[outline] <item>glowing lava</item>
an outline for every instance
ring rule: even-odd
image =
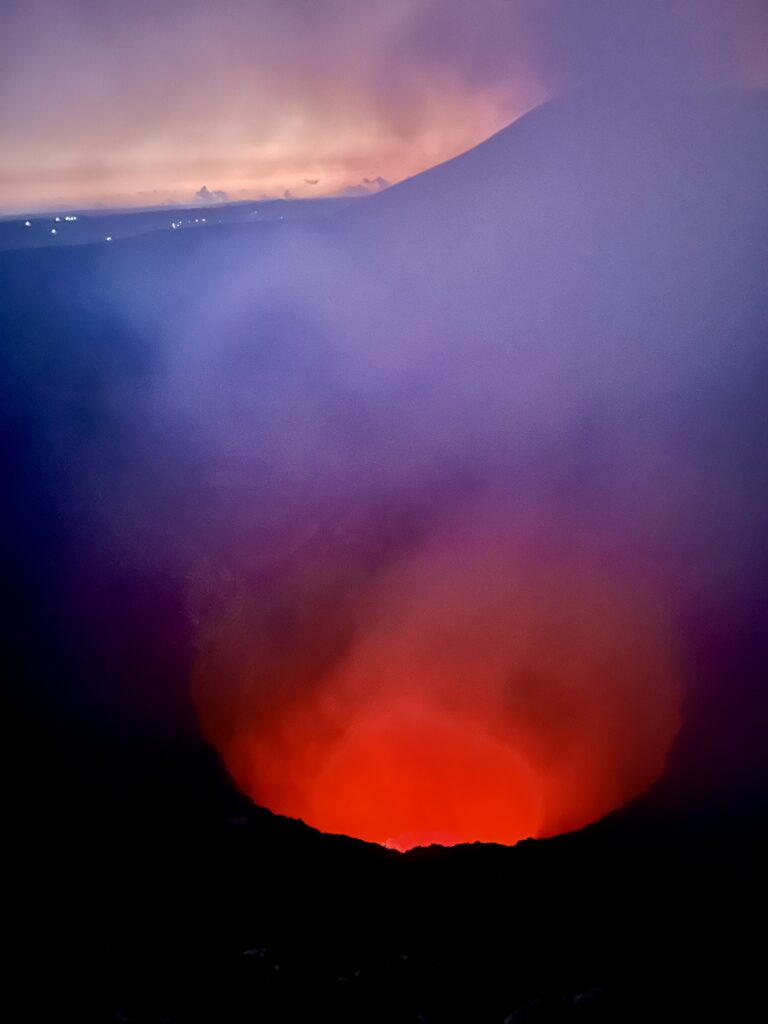
[[[653,597],[580,563],[527,558],[502,538],[453,535],[437,536],[429,546],[396,561],[348,593],[349,582],[330,585],[302,572],[281,590],[282,614],[275,617],[273,604],[244,591],[209,626],[195,675],[194,694],[203,725],[240,787],[258,803],[322,829],[406,849],[416,845],[478,841],[507,843],[579,827],[627,801],[658,778],[678,725],[680,686],[668,629]]]

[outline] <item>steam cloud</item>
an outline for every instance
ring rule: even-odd
[[[127,433],[160,478],[183,482],[173,494],[129,473],[102,504],[102,527],[126,560],[185,575],[198,647],[192,694],[204,728],[240,785],[257,801],[323,827],[402,847],[431,840],[513,840],[581,825],[638,794],[662,772],[692,686],[685,623],[719,608],[754,602],[764,580],[766,474],[763,413],[767,150],[763,96],[709,91],[708,38],[724,7],[682,4],[625,5],[605,50],[594,19],[605,4],[490,4],[535,32],[539,73],[581,89],[533,112],[474,152],[366,200],[328,222],[211,240],[179,261],[168,299],[159,298],[127,256],[103,256],[93,285],[141,335],[162,339],[160,362],[140,407],[126,410]],[[460,5],[424,3],[409,38],[421,68],[453,52]],[[479,28],[462,52],[462,73],[480,82],[505,58]],[[634,67],[644,74],[617,87],[624,51],[613,39],[646,40]],[[93,503],[112,467],[100,466],[81,486]],[[744,5],[733,38],[743,41],[742,14],[762,25],[759,8]]]
[[[377,199],[321,235],[290,235],[228,283],[185,351],[187,379],[209,449],[210,471],[254,476],[234,485],[243,502],[229,583],[218,595],[203,584],[202,643],[194,690],[202,721],[242,787],[257,800],[323,827],[401,846],[438,839],[515,839],[581,825],[640,792],[660,775],[679,724],[687,668],[680,624],[688,614],[751,593],[759,584],[764,475],[757,437],[760,302],[737,303],[760,263],[750,224],[761,212],[758,181],[765,164],[765,134],[754,130],[763,108],[732,96],[642,101],[624,96],[613,101],[571,100],[542,109],[474,153]],[[712,139],[727,130],[735,149],[712,156]],[[227,396],[226,406],[196,404],[205,393]],[[691,189],[719,200],[690,204]],[[232,332],[222,331],[221,308],[227,309]],[[216,333],[216,357],[204,340]]]

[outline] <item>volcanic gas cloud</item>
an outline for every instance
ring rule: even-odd
[[[678,724],[679,680],[668,628],[651,593],[620,581],[618,574],[561,551],[532,550],[473,509],[376,569],[354,571],[339,551],[335,567],[304,552],[300,563],[277,584],[267,581],[233,595],[210,626],[196,672],[195,695],[204,725],[240,787],[258,803],[322,829],[404,849],[419,845],[479,841],[507,843],[581,826],[643,791],[660,773]]]
[[[578,827],[625,803],[660,776],[679,724],[681,694],[694,686],[685,626],[751,587],[764,546],[764,396],[764,318],[755,268],[765,260],[754,224],[763,224],[764,100],[643,95],[630,90],[606,99],[594,92],[548,104],[466,154],[329,221],[218,259],[201,294],[179,350],[176,394],[199,438],[213,500],[201,526],[200,551],[222,568],[192,612],[201,627],[193,694],[204,729],[239,785],[259,804],[321,828],[403,848],[431,842],[513,841]]]

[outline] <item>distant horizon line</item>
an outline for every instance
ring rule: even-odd
[[[264,198],[260,199],[235,199],[215,203],[175,202],[135,206],[130,205],[78,206],[64,205],[47,207],[38,209],[24,208],[8,211],[0,210],[0,221],[13,221],[26,218],[37,219],[52,217],[63,214],[75,214],[82,217],[113,214],[118,215],[127,215],[145,212],[218,210],[236,206],[300,203],[332,202],[337,201],[347,202],[367,198],[366,194],[346,195],[336,193],[327,195],[301,197],[297,196]]]

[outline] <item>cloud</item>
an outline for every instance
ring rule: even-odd
[[[379,176],[375,178],[364,177],[360,183],[346,187],[341,191],[340,195],[351,197],[371,195],[389,188],[392,184],[384,178]]]
[[[474,145],[544,99],[562,90],[600,82],[611,89],[630,83],[768,82],[768,8],[759,0],[479,0],[390,0],[386,5],[337,0],[224,0],[215,10],[204,0],[165,0],[163,4],[97,5],[88,0],[5,0],[0,45],[0,204],[49,201],[54,193],[76,202],[103,196],[127,197],[152,186],[183,199],[199,180],[215,178],[228,192],[277,193],[319,178],[335,193],[375,165],[389,181],[402,179]]]
[[[194,201],[203,204],[220,204],[230,202],[230,197],[224,190],[210,190],[204,185],[194,194]]]
[[[83,338],[105,336],[104,305],[158,367],[146,391],[125,380],[125,357],[94,394],[109,396],[110,420],[124,418],[125,434],[115,446],[94,444],[90,433],[62,458],[63,500],[91,510],[98,549],[116,563],[190,582],[189,610],[200,640],[196,695],[201,718],[238,780],[256,799],[319,823],[303,785],[337,773],[339,806],[358,800],[365,750],[397,749],[395,763],[421,775],[424,756],[451,743],[458,756],[434,789],[462,786],[472,764],[499,765],[527,809],[514,828],[546,832],[582,823],[639,791],[657,775],[679,712],[678,646],[705,637],[765,580],[764,307],[764,125],[759,104],[731,96],[671,100],[591,92],[541,110],[476,152],[323,222],[210,239],[175,264],[107,253],[99,271],[58,290],[76,307]],[[366,810],[408,791],[377,756]],[[716,709],[722,715],[738,681],[727,671]],[[374,186],[369,161],[343,180]],[[404,820],[374,838],[404,837],[413,823]],[[101,358],[103,346],[84,344],[85,359]],[[50,420],[66,444],[63,413]],[[52,330],[72,322],[45,312]],[[419,784],[416,802],[438,805]],[[65,400],[72,389],[57,387],[49,401]],[[75,353],[68,335],[55,351]]]

